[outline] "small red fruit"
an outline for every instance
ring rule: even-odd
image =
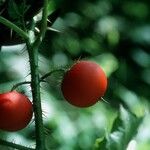
[[[94,62],[90,61],[79,61],[72,66],[69,71],[68,70],[64,76],[61,87],[62,92],[65,99],[70,103],[75,106],[80,107],[88,107],[96,103],[104,94],[106,90],[107,86],[107,78],[104,72],[100,66]]]
[[[30,121],[32,117],[33,112],[32,108],[32,104],[28,98],[24,95],[15,91],[11,91],[13,92],[9,92],[0,94],[0,129],[7,131],[15,131],[20,130],[26,127]]]

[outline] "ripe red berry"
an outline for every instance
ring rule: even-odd
[[[70,103],[75,106],[80,107],[88,107],[96,103],[104,94],[106,90],[107,86],[107,78],[104,72],[100,66],[94,62],[90,61],[79,61],[72,66],[69,71],[68,70],[64,76],[61,87],[62,92],[65,99]]]
[[[32,117],[33,112],[32,108],[32,104],[28,98],[24,95],[15,91],[11,91],[13,92],[9,92],[0,94],[0,129],[7,131],[15,131],[20,130],[26,127],[30,121]]]

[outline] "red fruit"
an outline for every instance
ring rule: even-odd
[[[33,112],[32,108],[32,104],[28,98],[24,95],[15,91],[11,91],[13,92],[9,92],[1,94],[0,95],[0,129],[7,131],[15,131],[20,130],[26,127],[30,121],[32,117]]]
[[[64,76],[62,83],[61,88],[63,95],[68,102],[78,107],[88,107],[96,103],[104,94],[106,90],[107,86],[107,78],[104,72],[101,67],[97,64],[93,62],[89,61],[79,61],[71,67],[69,71],[68,70]]]

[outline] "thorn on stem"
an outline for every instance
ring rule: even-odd
[[[111,104],[107,101],[102,97],[101,96],[101,100],[108,104]]]

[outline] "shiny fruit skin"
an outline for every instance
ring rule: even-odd
[[[106,90],[107,86],[107,78],[104,72],[100,66],[94,62],[90,61],[79,61],[73,65],[66,73],[64,76],[61,86],[62,93],[65,99],[71,104],[78,107],[88,107],[94,105],[104,94]]]
[[[1,129],[5,131],[17,131],[22,129],[26,127],[30,121],[32,117],[33,113],[32,106],[32,104],[28,98],[24,95],[15,91],[13,91],[9,92],[0,94],[0,129]]]

